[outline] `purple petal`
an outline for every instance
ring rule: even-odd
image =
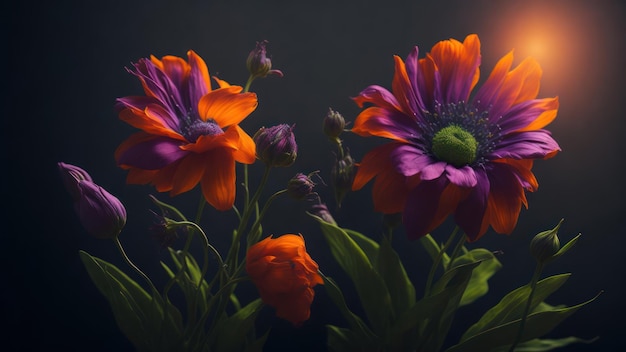
[[[491,159],[505,158],[520,159],[529,159],[544,158],[547,154],[560,150],[558,143],[552,138],[550,132],[546,130],[537,130],[515,133],[504,136],[502,140],[497,144],[496,148],[488,157]]]
[[[420,176],[420,180],[428,181],[433,180],[438,178],[442,175],[445,170],[447,163],[442,161],[434,161],[432,164],[428,165],[422,169]]]
[[[385,88],[378,85],[371,85],[366,88],[354,99],[360,102],[359,105],[365,102],[374,104],[387,109],[399,109],[400,105],[395,96]]]
[[[421,150],[410,145],[403,144],[391,152],[390,155],[393,164],[399,173],[405,176],[412,176],[422,171],[423,168],[435,162],[431,157],[427,155]]]
[[[411,86],[413,93],[414,102],[412,102],[412,108],[416,111],[420,112],[427,109],[426,108],[424,101],[420,93],[420,89],[418,87],[418,83],[420,80],[420,74],[418,62],[419,62],[419,50],[416,45],[413,50],[408,55],[405,62],[405,66],[410,83],[411,81]]]
[[[125,225],[127,216],[125,208],[118,198],[112,195],[100,186],[89,181],[81,181],[78,185],[81,192],[81,196],[74,204],[75,209],[83,226],[84,226],[88,233],[98,238],[113,238],[117,236]]]
[[[545,99],[535,99],[522,102],[514,106],[509,110],[505,112],[501,119],[497,121],[504,134],[516,131],[527,126],[537,118],[542,113],[548,110],[550,108],[546,104]]]
[[[127,165],[146,170],[158,170],[184,157],[188,152],[180,149],[181,141],[177,141],[166,137],[157,137],[136,144],[124,151],[119,157],[118,164],[123,165]]]
[[[458,168],[451,164],[447,164],[445,168],[447,179],[452,183],[460,187],[469,188],[476,186],[477,182],[476,173],[475,175],[474,169],[467,165],[460,168]]]
[[[145,59],[141,59],[135,66],[135,71],[129,71],[141,78],[150,92],[165,106],[176,112],[175,116],[180,113],[182,115],[186,114],[194,106],[187,106],[190,104],[184,101],[178,86],[162,71],[149,60]]]
[[[413,140],[419,137],[421,133],[414,118],[403,113],[395,109],[391,109],[391,110],[380,107],[373,106],[366,109],[358,116],[368,117],[360,122],[359,130],[363,129],[374,135],[381,135],[381,132],[386,132],[393,135],[398,139],[407,140]]]
[[[474,170],[477,181],[471,192],[464,200],[460,202],[454,214],[455,221],[460,228],[464,231],[468,238],[472,241],[482,235],[480,232],[483,218],[487,208],[488,198],[490,187],[490,183],[485,170],[483,169]]]
[[[441,194],[448,184],[447,178],[442,177],[436,180],[427,182],[422,182],[410,192],[403,212],[403,223],[406,229],[407,237],[411,240],[419,239],[427,234],[433,226],[434,218],[436,214]]]

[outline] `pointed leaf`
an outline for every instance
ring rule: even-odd
[[[514,320],[521,318],[530,290],[529,286],[525,285],[514,290],[503,297],[500,302],[485,313],[478,322],[471,326],[464,334],[461,339],[461,342],[481,332]],[[561,274],[545,278],[537,282],[531,306],[531,311],[547,298],[551,294],[563,285],[567,280],[571,274]]]
[[[214,336],[215,340],[215,351],[237,351],[241,350],[246,340],[246,337],[254,326],[255,319],[263,307],[264,305],[260,298],[258,298],[247,305],[228,318],[220,319],[216,327],[216,332]]]
[[[471,278],[460,302],[460,306],[468,305],[486,294],[489,289],[488,281],[496,272],[502,268],[502,264],[498,260],[491,251],[489,251],[483,248],[478,248],[472,250],[457,258],[453,261],[452,268],[463,263],[480,262],[480,264],[473,270]]]
[[[510,346],[516,338],[519,330],[520,318],[516,320],[499,325],[472,336],[458,344],[446,350],[446,352],[479,352],[486,351],[503,346]],[[598,296],[580,304],[570,307],[563,308],[550,311],[543,311],[531,314],[528,316],[522,338],[522,342],[537,338],[549,333],[555,327],[582,307],[595,300]]]
[[[532,352],[551,351],[551,350],[568,346],[572,344],[579,343],[590,344],[597,340],[597,337],[593,339],[589,340],[585,340],[577,337],[570,337],[555,339],[533,339],[517,345],[514,352]],[[505,346],[494,349],[493,352],[508,352],[510,346]]]
[[[415,293],[415,289],[406,272],[398,255],[393,249],[390,241],[383,235],[379,249],[379,253],[377,257],[376,266],[376,270],[384,280],[391,297],[391,300],[394,311],[394,318],[405,312],[414,305],[416,297]]]
[[[390,295],[384,281],[374,268],[372,264],[364,252],[354,240],[342,229],[333,224],[328,223],[314,215],[310,215],[320,223],[322,231],[334,257],[337,262],[352,280],[373,331],[379,336],[383,335],[391,320],[392,311]]]

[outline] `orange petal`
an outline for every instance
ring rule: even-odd
[[[365,155],[362,161],[358,165],[357,171],[352,187],[353,191],[360,189],[370,180],[381,172],[384,165],[388,164],[389,156],[390,152],[397,146],[393,143],[389,143],[377,147],[373,149]]]
[[[498,233],[505,234],[510,234],[514,229],[516,225],[521,208],[522,202],[522,197],[519,196],[524,192],[521,186],[514,186],[518,188],[517,197],[504,199],[503,196],[494,192],[490,192],[488,199],[488,206],[489,222],[494,230]]]
[[[202,192],[207,202],[217,209],[223,211],[231,209],[234,203],[235,197],[235,186],[236,182],[235,163],[232,153],[225,153],[220,149],[208,152],[205,160],[207,166],[201,181]]]
[[[123,121],[150,134],[164,136],[174,139],[181,140],[185,140],[183,136],[169,128],[164,126],[161,119],[154,114],[165,113],[162,109],[156,105],[147,107],[144,111],[138,109],[126,108],[119,113],[119,118]]]
[[[203,78],[207,91],[211,91],[210,77],[207,66],[204,60],[192,50],[189,50],[187,53],[190,67],[197,67]]]
[[[172,180],[172,186],[171,195],[177,195],[186,192],[194,188],[200,181],[204,173],[206,162],[203,155],[195,154],[189,154],[180,161]]]
[[[198,111],[201,118],[205,121],[209,119],[214,119],[218,124],[222,128],[239,123],[249,115],[256,108],[258,103],[256,94],[252,93],[239,93],[241,87],[231,86],[232,87],[220,88],[208,93],[201,98],[198,107]]]
[[[406,177],[398,173],[391,167],[382,170],[377,176],[372,191],[374,206],[376,211],[386,214],[401,213],[404,207],[409,190],[405,183]]]
[[[213,76],[213,79],[217,82],[219,87],[222,88],[231,87],[231,85],[227,82],[218,78],[218,77]],[[239,87],[240,91],[237,93],[241,92],[242,89],[243,91],[243,87]]]
[[[396,98],[400,104],[403,111],[408,115],[412,115],[412,111],[410,107],[410,101],[411,97],[407,97],[405,93],[411,93],[412,91],[411,84],[409,80],[405,65],[401,58],[398,56],[394,56],[395,66],[395,72],[394,77],[392,83],[392,88],[393,94]]]
[[[542,102],[546,111],[542,112],[536,119],[527,126],[517,131],[520,132],[537,130],[546,126],[552,122],[556,118],[559,105],[558,97],[553,98],[549,98],[541,99]]]
[[[129,184],[146,184],[150,183],[158,171],[159,170],[146,170],[134,168],[130,168],[127,177],[126,182]]]
[[[237,125],[233,125],[228,128],[226,132],[227,138],[231,138],[231,134],[234,142],[235,142],[236,149],[233,153],[234,158],[238,162],[246,164],[253,164],[256,159],[256,146],[251,136],[250,136],[242,129]]]

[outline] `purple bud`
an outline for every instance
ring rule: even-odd
[[[287,167],[294,163],[297,156],[297,146],[293,132],[294,127],[286,124],[282,124],[267,128],[263,127],[259,129],[253,138],[256,145],[256,152],[257,158],[261,160],[269,166],[276,167]]]
[[[331,179],[337,204],[340,207],[344,198],[351,189],[356,172],[354,161],[350,155],[348,150],[344,150],[344,157],[336,160],[331,172]]]
[[[287,190],[287,194],[293,198],[297,200],[302,200],[312,193],[315,186],[315,183],[311,180],[310,175],[305,175],[301,173],[297,173],[295,176],[288,181]]]
[[[74,201],[78,200],[80,197],[80,190],[78,186],[79,182],[84,181],[88,181],[92,182],[92,178],[86,171],[81,168],[74,165],[68,164],[62,162],[58,162],[58,166],[64,185]]]
[[[329,110],[323,121],[323,130],[326,136],[327,136],[334,141],[338,141],[338,137],[343,133],[346,123],[344,117],[339,113],[329,108]]]
[[[328,208],[324,203],[320,202],[311,206],[309,212],[314,215],[322,219],[326,222],[335,225],[337,224],[333,217],[332,216]]]
[[[279,70],[272,70],[272,65],[271,60],[267,57],[266,46],[268,43],[267,39],[261,42],[257,42],[255,49],[251,51],[247,59],[246,64],[250,75],[256,78],[262,78],[268,75],[274,75],[279,77],[283,77],[283,73]]]
[[[90,181],[83,180],[78,183],[81,194],[80,198],[74,203],[75,210],[78,215],[81,222],[89,234],[97,238],[104,239],[112,239],[118,236],[125,224],[127,215],[126,210],[122,203],[114,196],[98,185]]]

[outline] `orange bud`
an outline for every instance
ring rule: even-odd
[[[324,283],[318,272],[318,265],[309,255],[306,251],[304,239],[301,235],[286,234],[276,238],[268,237],[252,246],[248,249],[246,261],[246,270],[257,288],[264,303],[276,308],[276,316],[289,321],[296,326],[300,325],[310,317],[310,309],[314,296],[313,286]]]

